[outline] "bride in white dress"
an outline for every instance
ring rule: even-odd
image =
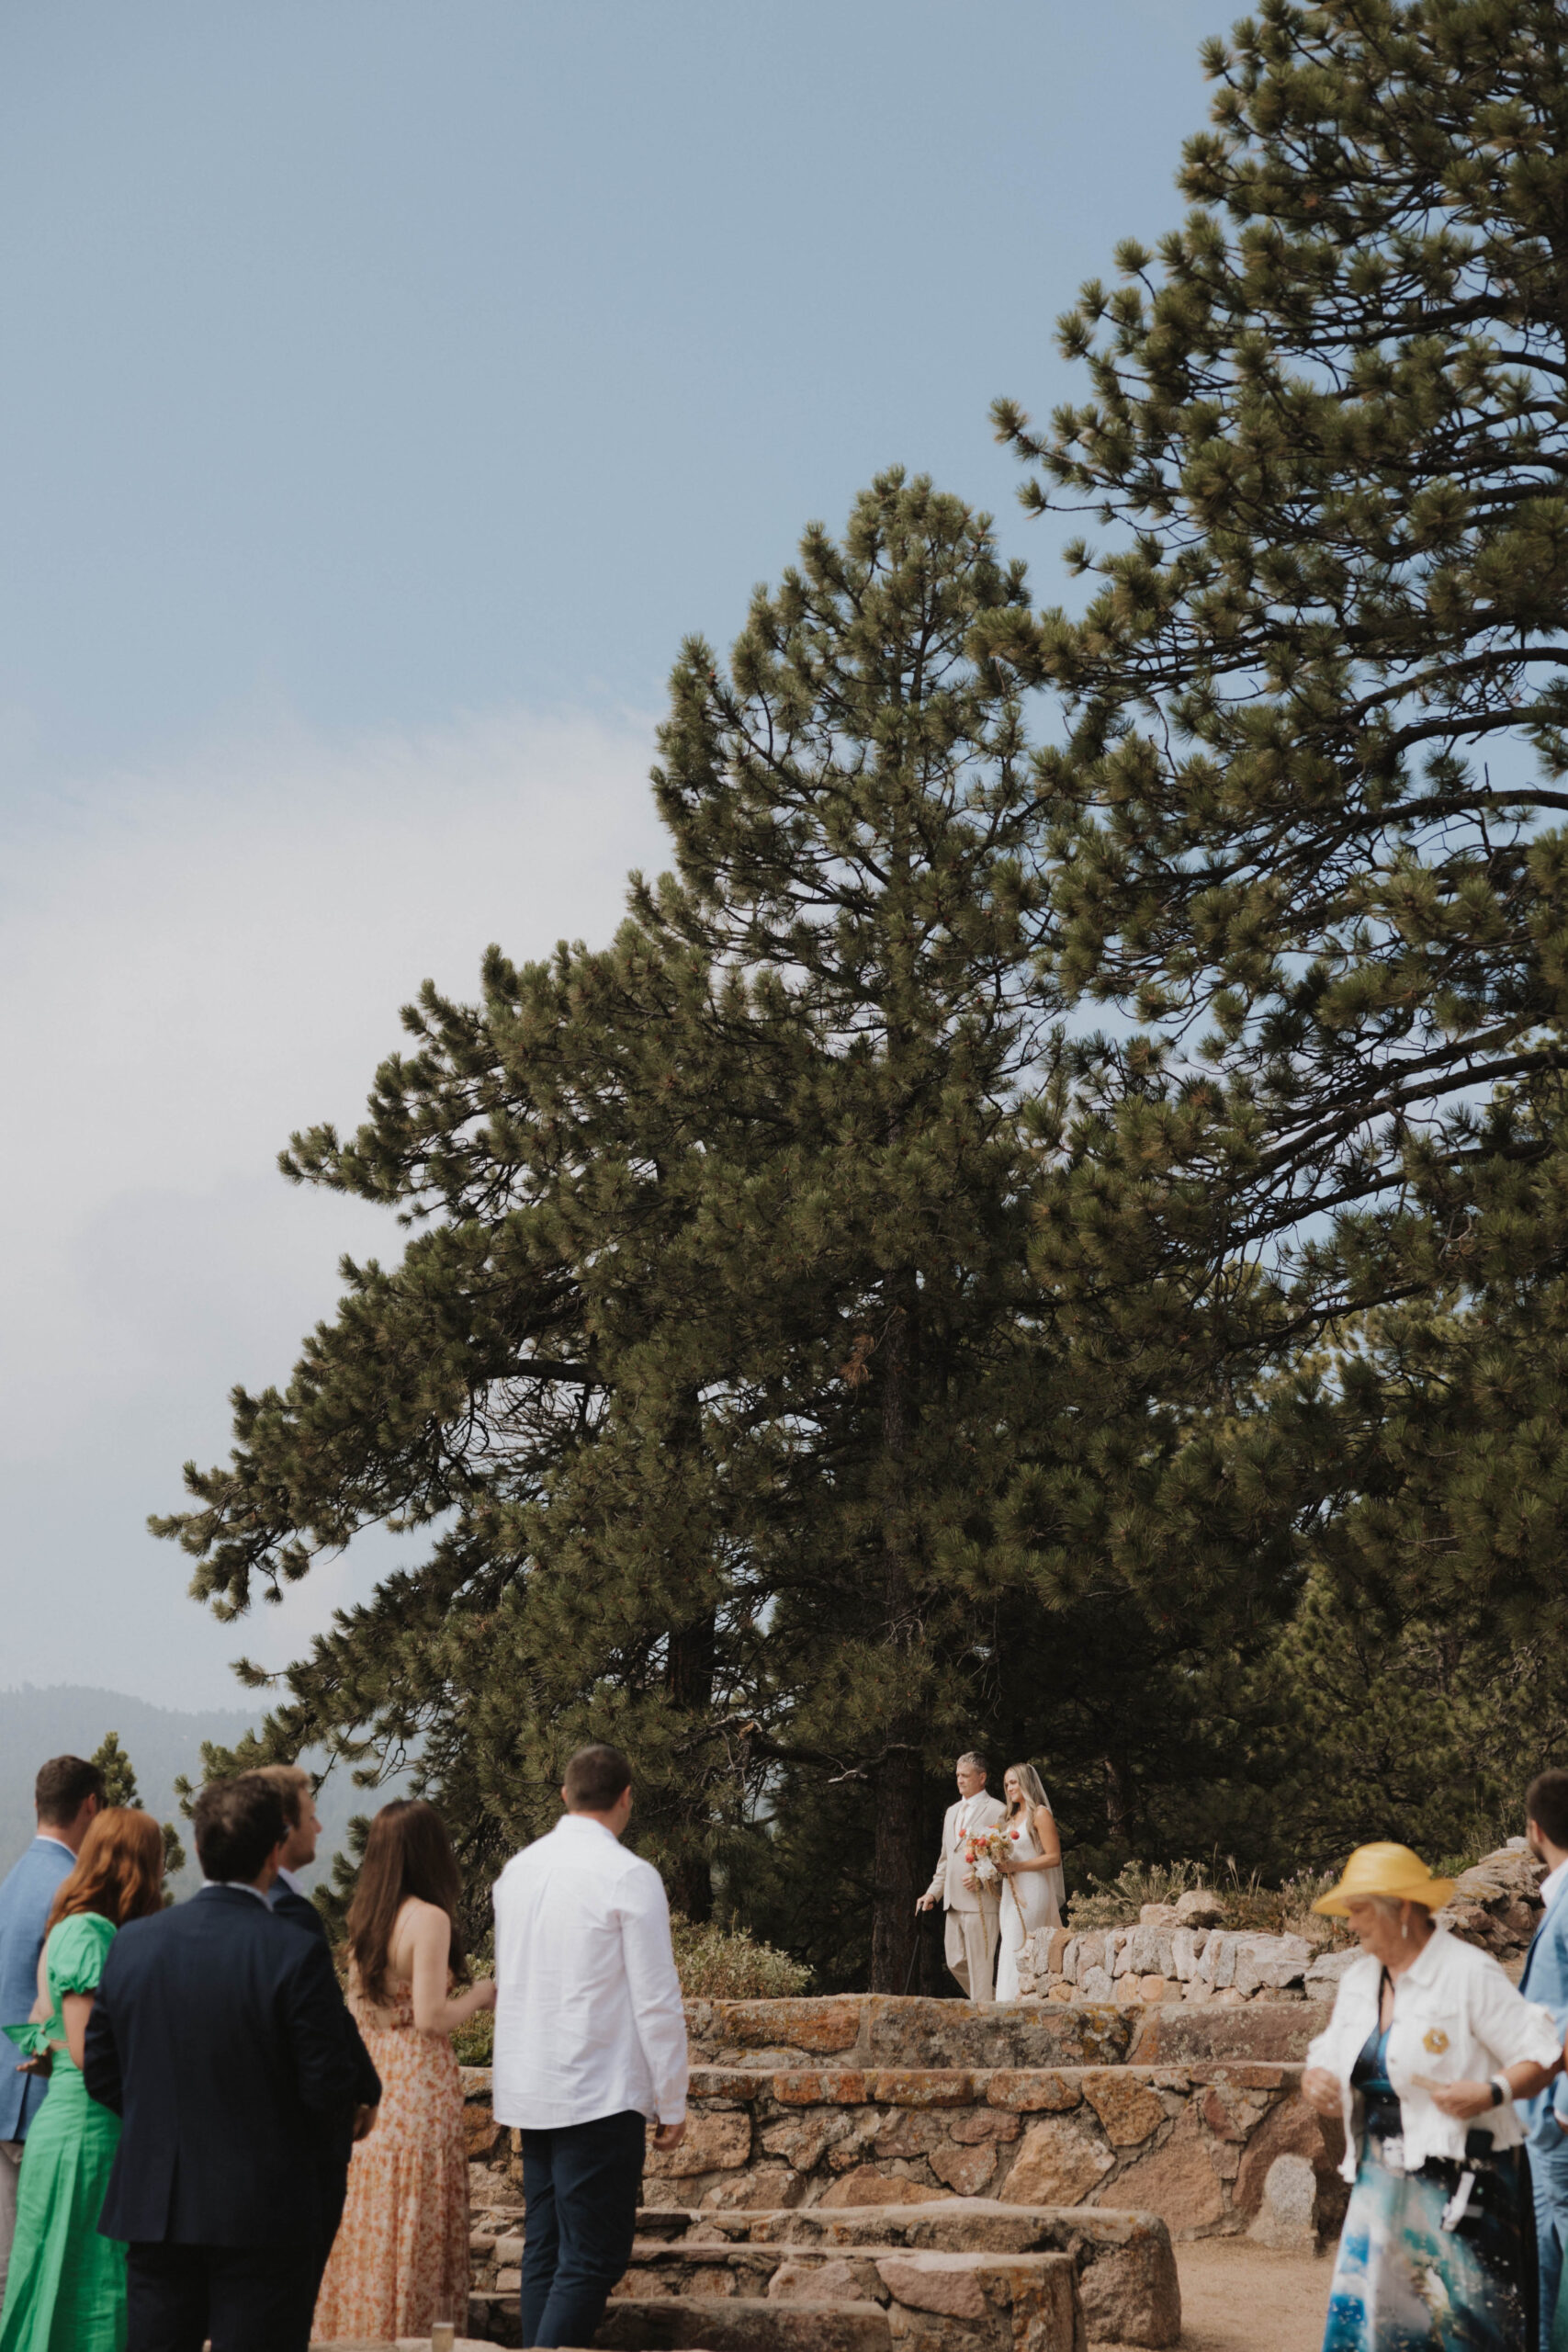
[[[1000,1897],[1000,1933],[995,1997],[998,2003],[1020,1999],[1018,1959],[1025,1937],[1060,1924],[1065,1888],[1059,1836],[1045,1792],[1032,1765],[1010,1766],[1004,1777],[1003,1792],[1009,1810],[999,1827],[1011,1840],[1013,1859],[999,1865],[1006,1883]]]

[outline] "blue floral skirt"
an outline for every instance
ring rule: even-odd
[[[1537,2338],[1533,2215],[1524,2149],[1491,2153],[1490,2134],[1472,2132],[1473,2154],[1460,2162],[1432,2159],[1413,2174],[1389,2162],[1386,2151],[1398,2131],[1398,2103],[1370,2097],[1363,2149],[1336,2260],[1323,2352],[1533,2352]],[[1467,2172],[1474,2175],[1465,2211],[1453,2229],[1443,2230],[1441,2218]]]

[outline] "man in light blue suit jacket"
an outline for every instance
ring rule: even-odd
[[[1551,2011],[1560,2031],[1568,2031],[1568,1770],[1553,1768],[1533,1781],[1527,1793],[1527,1838],[1531,1852],[1549,1868],[1540,1891],[1546,1907],[1529,1951],[1519,1989]],[[1540,2352],[1549,2352],[1568,2231],[1568,2080],[1561,2075],[1532,2101],[1518,2103],[1529,2132],[1529,2154],[1536,2215],[1540,2289]]]
[[[58,1887],[73,1868],[91,1820],[103,1802],[105,1784],[100,1769],[78,1758],[64,1755],[42,1766],[35,1782],[37,1836],[0,1884],[0,2024],[26,2022],[37,1996],[37,1972],[48,1913]],[[11,2044],[0,2046],[0,2301],[4,2291],[16,2220],[17,2176],[28,2125],[48,2090],[47,2080],[20,2071],[9,2062],[15,2055]]]

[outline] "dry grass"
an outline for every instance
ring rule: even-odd
[[[1325,1947],[1345,1938],[1346,1929],[1311,1911],[1312,1901],[1334,1883],[1334,1873],[1299,1873],[1275,1888],[1265,1884],[1256,1871],[1244,1879],[1233,1859],[1215,1856],[1204,1864],[1186,1858],[1168,1864],[1128,1863],[1113,1882],[1090,1879],[1088,1887],[1069,1898],[1067,1924],[1075,1932],[1135,1924],[1144,1904],[1173,1904],[1188,1890],[1201,1887],[1213,1894],[1223,1908],[1225,1927],[1241,1932],[1295,1933]]]

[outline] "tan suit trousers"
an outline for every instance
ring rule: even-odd
[[[944,1947],[947,1965],[967,1998],[983,2005],[994,2002],[994,1972],[999,1928],[999,1909],[996,1899],[985,1891],[977,1909],[951,1907],[946,1910]]]

